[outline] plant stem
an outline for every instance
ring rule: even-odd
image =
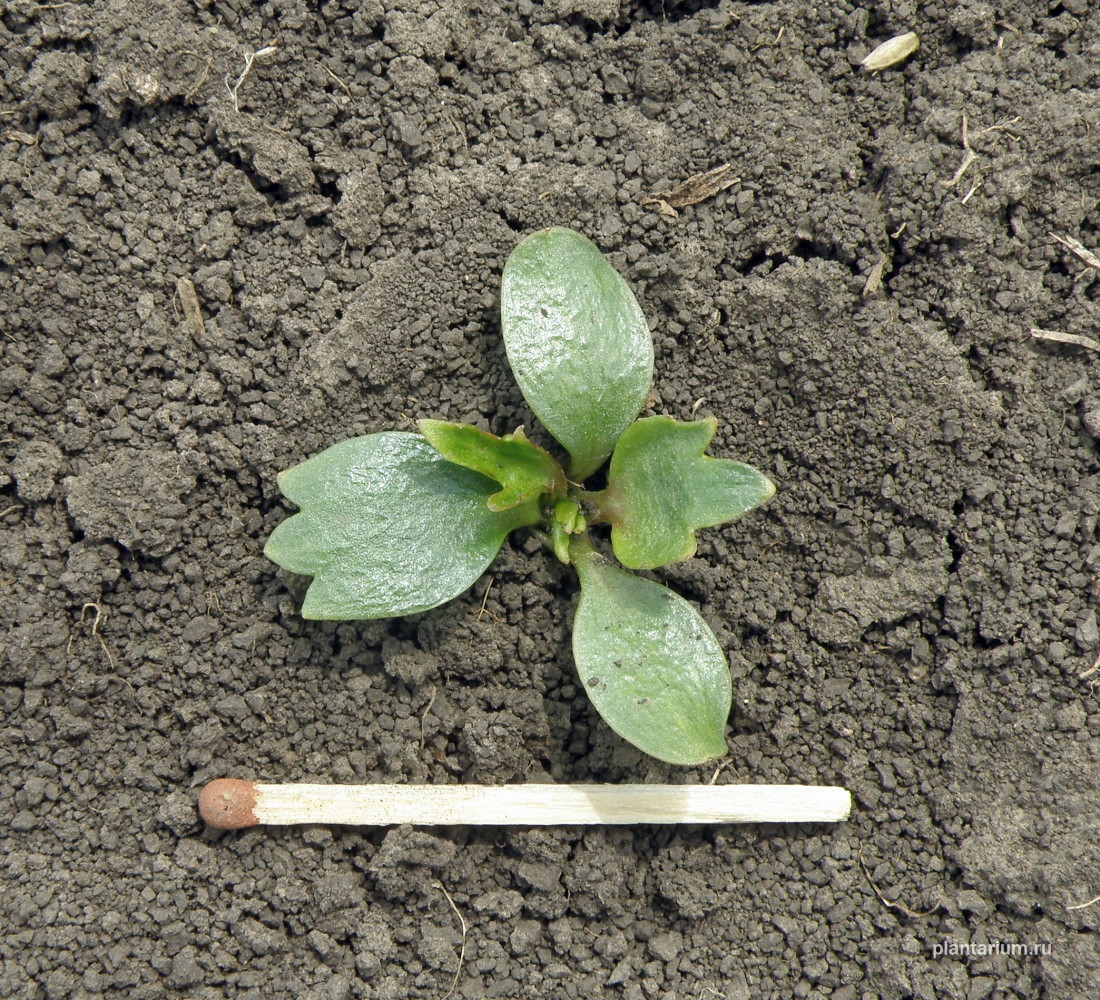
[[[543,521],[542,508],[538,496],[515,506],[504,512],[509,522],[509,531],[522,527],[536,525]]]
[[[618,497],[610,488],[599,491],[580,491],[573,493],[585,514],[588,524],[610,523],[614,524],[619,520],[618,505]]]
[[[569,544],[569,554],[571,563],[575,566],[598,555],[597,551],[593,545],[586,530],[570,537]]]

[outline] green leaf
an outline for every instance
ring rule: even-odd
[[[638,420],[621,435],[611,459],[607,489],[596,496],[597,503],[612,525],[612,544],[616,557],[627,567],[647,570],[692,557],[696,549],[695,529],[716,525],[736,518],[771,498],[776,489],[768,478],[750,466],[727,459],[716,459],[702,455],[714,435],[717,424],[713,417],[687,424],[662,415]]]
[[[620,434],[640,412],[651,382],[654,356],[652,338],[641,310],[627,284],[588,239],[567,229],[552,228],[526,237],[510,255],[502,277],[502,328],[509,360],[518,383],[534,414],[573,457],[569,475],[579,482],[596,470],[611,452]]]
[[[570,551],[581,579],[581,594],[574,621],[573,652],[579,675],[592,702],[613,731],[647,753],[666,762],[687,765],[703,763],[727,753],[724,734],[732,699],[732,685],[726,656],[713,633],[692,605],[662,585],[623,572],[593,550],[585,537],[580,535]]]
[[[422,436],[407,433],[385,432],[351,439],[333,446],[279,476],[280,490],[302,510],[281,523],[271,535],[264,553],[287,571],[314,576],[301,609],[303,618],[347,620],[398,616],[426,610],[457,596],[473,584],[492,561],[509,529],[540,519],[534,502],[499,514],[486,506],[496,487],[491,480],[443,459]]]
[[[493,511],[502,511],[547,493],[565,492],[566,484],[562,470],[546,451],[527,440],[522,428],[511,434],[498,437],[467,424],[423,419],[417,422],[419,429],[432,446],[447,460],[480,473],[500,484],[502,489],[489,498],[488,505]]]
[[[587,524],[578,502],[574,498],[566,497],[554,503],[551,525],[551,543],[555,556],[566,565],[570,562],[570,543],[573,536],[586,530]]]

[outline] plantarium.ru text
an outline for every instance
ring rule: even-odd
[[[557,227],[530,235],[513,251],[504,269],[501,302],[502,326],[509,361],[529,407],[570,456],[566,469],[518,430],[501,438],[466,424],[421,419],[420,434],[387,431],[343,441],[279,476],[280,489],[301,510],[275,528],[264,551],[286,571],[313,576],[301,609],[305,618],[350,620],[399,616],[424,611],[460,595],[487,569],[510,530],[525,528],[540,532],[559,560],[577,568],[581,590],[573,627],[573,653],[580,678],[594,706],[615,732],[645,752],[669,763],[694,765],[726,754],[725,727],[733,698],[726,653],[693,605],[660,584],[626,572],[598,550],[588,533],[592,525],[609,524],[612,552],[629,569],[653,569],[693,556],[696,530],[736,518],[774,495],[773,483],[749,465],[703,455],[717,427],[714,418],[684,423],[662,415],[639,419],[653,372],[653,342],[641,309],[624,281],[586,237]],[[582,485],[611,456],[605,489],[587,492]]]

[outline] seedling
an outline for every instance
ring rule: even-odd
[[[749,465],[703,455],[718,426],[713,418],[684,423],[662,415],[638,419],[653,377],[653,342],[643,314],[627,284],[586,237],[559,227],[532,234],[513,251],[503,271],[501,317],[508,359],[529,407],[570,456],[566,469],[520,430],[499,437],[465,424],[421,419],[420,434],[386,431],[341,442],[279,476],[280,490],[301,510],[276,527],[264,551],[286,571],[313,576],[301,612],[306,619],[371,619],[412,614],[440,605],[467,590],[490,564],[510,530],[536,530],[560,560],[578,570],[581,590],[573,627],[573,651],[579,677],[593,704],[615,732],[654,758],[680,765],[698,764],[727,753],[724,733],[733,695],[726,653],[695,607],[657,582],[628,573],[598,551],[588,529],[608,523],[614,557],[627,569],[650,570],[692,557],[696,549],[695,531],[739,517],[774,495],[773,483]],[[591,491],[582,484],[611,457],[605,488]]]

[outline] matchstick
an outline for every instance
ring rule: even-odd
[[[376,785],[265,784],[224,777],[210,782],[199,796],[201,817],[213,828],[232,830],[258,825],[319,824],[377,826],[400,824],[429,825],[470,825],[685,824],[783,822],[835,822],[848,818],[852,800],[846,788],[823,786],[758,785],[555,784],[469,785]]]

